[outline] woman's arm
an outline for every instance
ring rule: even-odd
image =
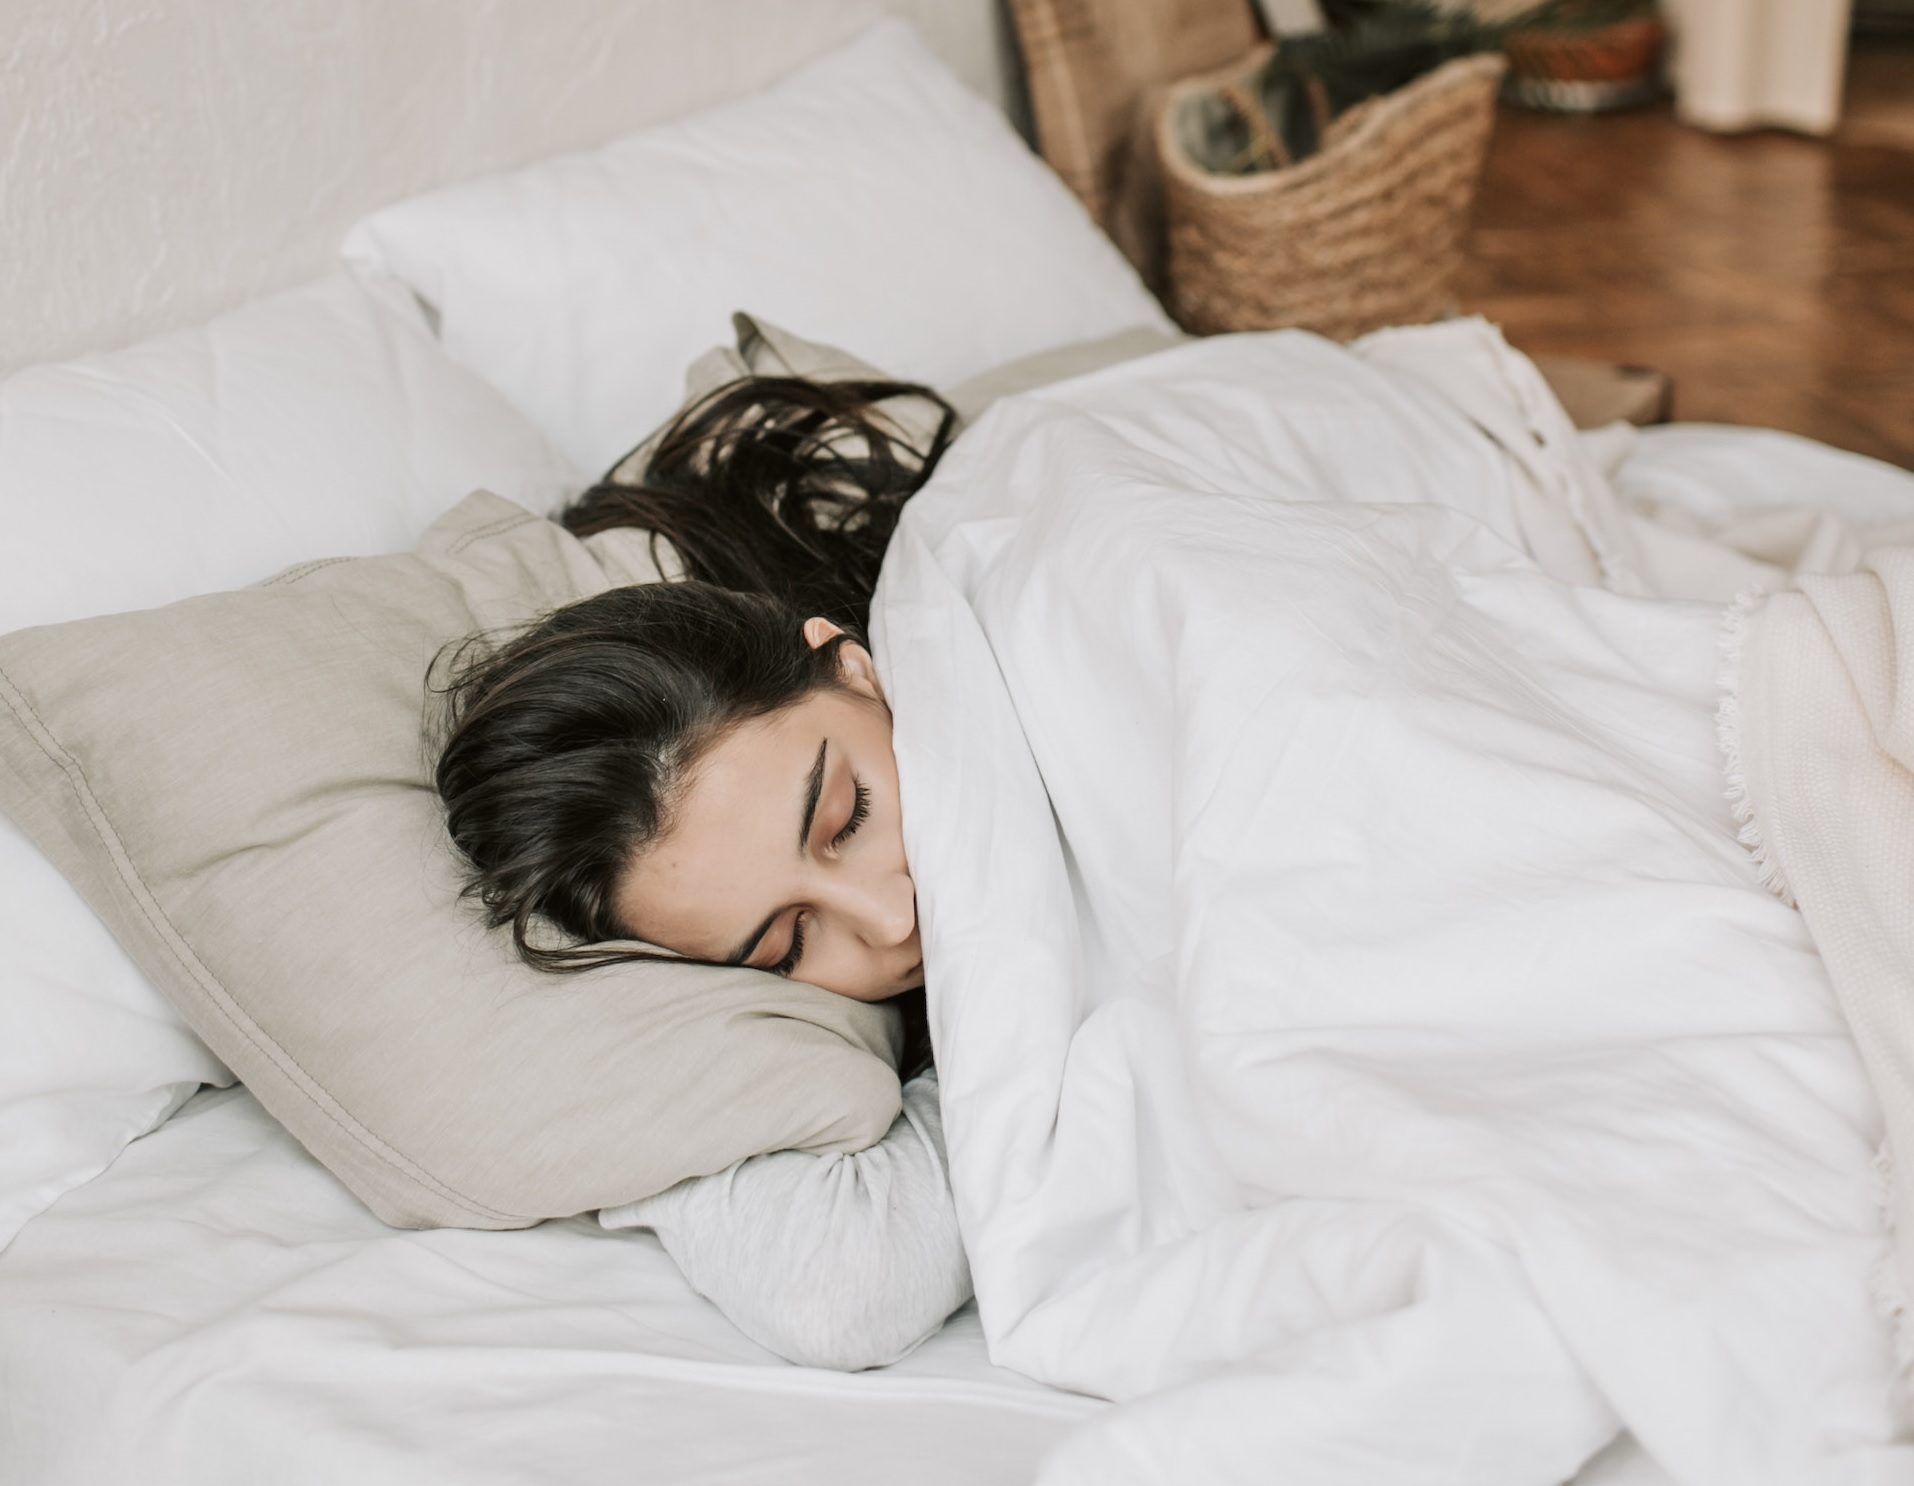
[[[709,1298],[748,1336],[795,1363],[850,1371],[894,1363],[935,1333],[972,1292],[944,1159],[936,1074],[932,1068],[905,1082],[902,1111],[882,1142],[857,1153],[819,1155],[788,1150],[752,1157],[714,1175],[690,1179],[652,1197],[599,1213],[606,1228],[651,1227],[694,1289]]]

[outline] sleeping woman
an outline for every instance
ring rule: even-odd
[[[901,1121],[856,1155],[762,1154],[601,1217],[654,1230],[690,1280],[752,1336],[796,1360],[855,1369],[904,1356],[978,1286],[994,1359],[1047,1384],[1122,1401],[1072,1454],[1071,1479],[1106,1479],[1142,1462],[1353,1464],[1338,1480],[1426,1480],[1432,1458],[1485,1482],[1564,1480],[1626,1425],[1679,1480],[1905,1479],[1907,1430],[1890,1322],[1868,1280],[1890,1260],[1874,1157],[1884,1122],[1806,921],[1764,887],[1726,795],[1718,739],[1723,622],[1779,633],[1730,599],[1748,577],[1785,578],[1776,516],[1826,557],[1820,512],[1754,512],[1716,475],[1685,527],[1625,498],[1533,370],[1481,321],[1450,321],[1344,350],[1309,336],[1216,337],[1002,406],[949,455],[950,410],[899,384],[747,380],[713,394],[563,516],[571,531],[646,530],[686,579],[606,592],[454,661],[438,784],[476,896],[532,963],[562,969],[663,953],[799,978],[837,994],[910,1006],[915,1035]],[[936,972],[965,1231],[959,1241],[923,1031],[923,958]]]
[[[956,415],[936,394],[910,384],[753,378],[729,385],[683,413],[649,443],[641,474],[591,488],[559,518],[580,537],[617,526],[649,530],[675,557],[685,580],[613,589],[554,611],[497,648],[476,635],[453,652],[436,780],[452,837],[469,866],[468,889],[531,966],[559,973],[661,956],[765,970],[863,1001],[899,998],[907,1026],[902,1113],[882,1143],[853,1154],[768,1153],[600,1216],[607,1227],[650,1227],[695,1287],[755,1339],[796,1362],[851,1370],[894,1362],[935,1332],[972,1291],[945,1171],[913,884],[904,850],[889,708],[863,635],[882,557],[903,503],[928,477],[951,439]],[[892,421],[903,405],[933,417]]]

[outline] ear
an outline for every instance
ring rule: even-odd
[[[845,641],[837,650],[840,679],[846,687],[873,700],[883,702],[883,693],[870,652],[853,641]],[[833,637],[844,633],[842,628],[823,618],[814,616],[805,622],[802,632],[807,643],[815,650]]]

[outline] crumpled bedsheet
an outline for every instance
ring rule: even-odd
[[[1000,403],[964,437],[902,517],[873,609],[873,643],[894,712],[908,854],[916,880],[953,1185],[992,1359],[1048,1383],[1117,1400],[1049,1456],[1042,1482],[1544,1485],[1564,1481],[1623,1432],[1682,1486],[1914,1482],[1908,1415],[1868,1276],[1887,1248],[1872,1159],[1882,1119],[1802,918],[1762,888],[1725,800],[1713,732],[1719,603],[1659,599],[1613,493],[1529,365],[1477,320],[1334,345],[1300,331],[1213,338]]]

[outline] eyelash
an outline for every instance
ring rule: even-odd
[[[844,827],[833,839],[831,843],[833,848],[839,847],[852,836],[866,819],[869,812],[869,794],[862,782],[854,779],[854,806]]]
[[[800,914],[794,924],[792,944],[785,958],[778,964],[770,969],[772,974],[780,976],[789,976],[795,969],[802,955],[804,943],[804,918]]]
[[[833,848],[839,847],[852,836],[869,816],[869,792],[862,782],[854,778],[854,805],[846,824],[833,838],[831,844]],[[793,939],[789,950],[783,960],[771,968],[771,973],[787,977],[794,971],[802,956],[804,945],[804,919],[800,914],[793,926]]]

